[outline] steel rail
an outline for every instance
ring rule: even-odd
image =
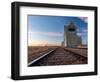
[[[28,66],[30,66],[35,63],[41,59],[42,59],[48,55],[56,50],[55,48],[54,50],[52,50],[39,57],[28,63]],[[41,52],[40,54],[42,54]]]

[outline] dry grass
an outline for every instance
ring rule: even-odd
[[[45,53],[52,49],[56,48],[56,46],[29,46],[28,49],[28,62],[32,61],[33,60],[42,55],[42,54],[39,53]]]

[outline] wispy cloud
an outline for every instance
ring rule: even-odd
[[[86,23],[88,22],[88,18],[86,17],[78,17]]]
[[[87,35],[86,33],[82,33],[78,32],[77,34],[78,36],[82,36]]]
[[[53,36],[59,36],[57,37],[62,36],[63,36],[63,33],[61,32],[48,32],[36,31],[30,31],[27,33],[32,34],[42,35]]]
[[[87,33],[88,32],[87,29],[84,29],[83,32]]]
[[[88,33],[87,29],[81,30],[78,29],[77,31],[77,35],[81,36],[86,35],[87,35],[87,31]]]
[[[79,32],[82,32],[87,33],[88,31],[88,29],[84,27],[86,29],[78,29],[75,31]]]

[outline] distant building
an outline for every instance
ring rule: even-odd
[[[64,41],[62,41],[61,46],[64,47]]]
[[[74,23],[72,22],[71,21],[68,25],[64,25],[64,47],[77,47],[82,45],[82,41],[81,37],[77,35],[77,33],[76,29],[77,29]]]

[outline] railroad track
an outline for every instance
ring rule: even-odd
[[[58,65],[64,65],[79,64],[87,64],[87,57],[84,56],[74,52],[61,47],[59,47],[55,49],[48,52],[49,53],[44,54],[41,56],[37,58],[30,62],[29,62],[28,66],[43,66]]]

